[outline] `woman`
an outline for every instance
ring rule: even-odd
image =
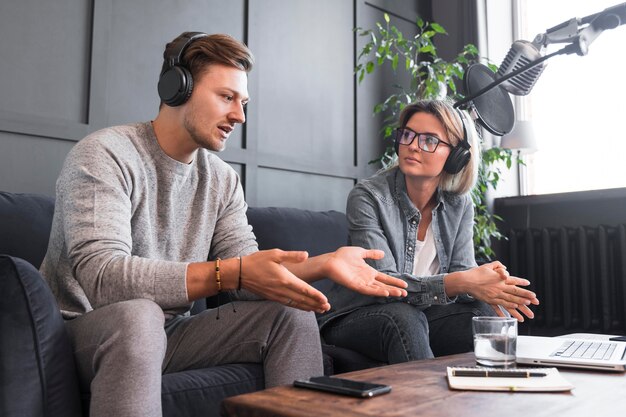
[[[496,262],[477,267],[473,247],[473,207],[470,193],[477,176],[479,151],[474,124],[446,101],[418,101],[406,107],[400,116],[396,137],[397,165],[357,184],[348,197],[347,213],[352,244],[385,251],[385,258],[371,261],[377,270],[407,280],[409,294],[405,299],[387,299],[364,296],[336,285],[328,292],[331,310],[319,318],[322,335],[327,343],[352,349],[380,362],[395,363],[473,350],[471,318],[477,315],[503,315],[500,305],[519,321],[523,321],[522,313],[532,319],[530,304],[539,304],[535,294],[518,286],[530,285],[527,280],[509,276],[503,264]]]

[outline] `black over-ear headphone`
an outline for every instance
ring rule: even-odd
[[[471,146],[468,140],[466,125],[461,112],[457,109],[457,113],[460,119],[463,130],[463,138],[456,146],[452,148],[443,168],[446,172],[454,175],[461,171],[469,162],[471,158],[471,152],[470,150]]]
[[[457,146],[452,147],[449,155],[444,165],[443,170],[453,175],[459,172],[467,165],[471,158],[471,152],[470,150],[471,146],[468,141],[467,132],[464,120],[459,110],[456,110],[461,122],[463,130],[463,137]],[[394,146],[397,155],[399,155],[399,135],[395,137]]]
[[[190,71],[181,63],[182,57],[187,47],[195,40],[199,38],[209,36],[205,33],[201,32],[185,32],[175,41],[169,45],[164,52],[164,61],[160,76],[158,83],[158,90],[159,96],[163,102],[169,106],[173,107],[181,105],[185,103],[191,95],[193,88],[193,78]]]

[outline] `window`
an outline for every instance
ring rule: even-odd
[[[528,194],[540,194],[610,188],[626,187],[626,83],[623,78],[626,73],[626,24],[615,29],[605,31],[592,43],[586,56],[570,55],[553,57],[547,61],[547,66],[530,94],[521,100],[524,118],[532,121],[539,150],[526,157]],[[536,35],[574,17],[581,18],[601,11],[617,4],[617,0],[553,0],[549,1],[519,0],[517,19],[521,39],[532,41]],[[565,44],[548,45],[547,53],[561,49]]]

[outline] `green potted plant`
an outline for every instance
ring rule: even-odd
[[[417,35],[407,37],[396,27],[390,24],[389,14],[384,14],[385,24],[376,23],[377,29],[355,29],[358,35],[370,38],[359,53],[355,72],[360,82],[377,67],[390,64],[394,71],[406,71],[411,81],[408,86],[396,86],[396,91],[374,107],[374,114],[384,114],[382,136],[386,143],[386,147],[382,155],[370,163],[379,163],[382,168],[387,168],[395,162],[392,133],[400,112],[406,105],[419,99],[435,99],[449,96],[455,100],[463,98],[457,90],[457,84],[462,78],[469,65],[478,61],[479,57],[477,48],[470,44],[465,45],[460,53],[452,61],[446,61],[439,56],[434,42],[435,36],[448,34],[442,26],[433,22],[426,22],[418,17],[416,23]],[[475,208],[474,241],[476,256],[479,260],[486,261],[492,259],[491,239],[499,239],[504,236],[498,231],[495,220],[501,220],[487,209],[486,194],[489,188],[496,189],[500,178],[500,170],[498,162],[504,162],[509,169],[512,162],[511,150],[492,147],[482,151],[482,158],[477,185],[472,193]],[[498,68],[492,64],[486,64],[495,72]]]

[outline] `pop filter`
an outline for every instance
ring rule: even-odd
[[[463,79],[466,92],[466,100],[471,103],[478,117],[477,122],[491,133],[497,136],[502,136],[511,132],[514,126],[515,120],[515,116],[512,102],[508,93],[498,85],[486,92],[476,97],[472,96],[495,81],[495,74],[486,66],[482,64],[473,64],[466,71]]]

